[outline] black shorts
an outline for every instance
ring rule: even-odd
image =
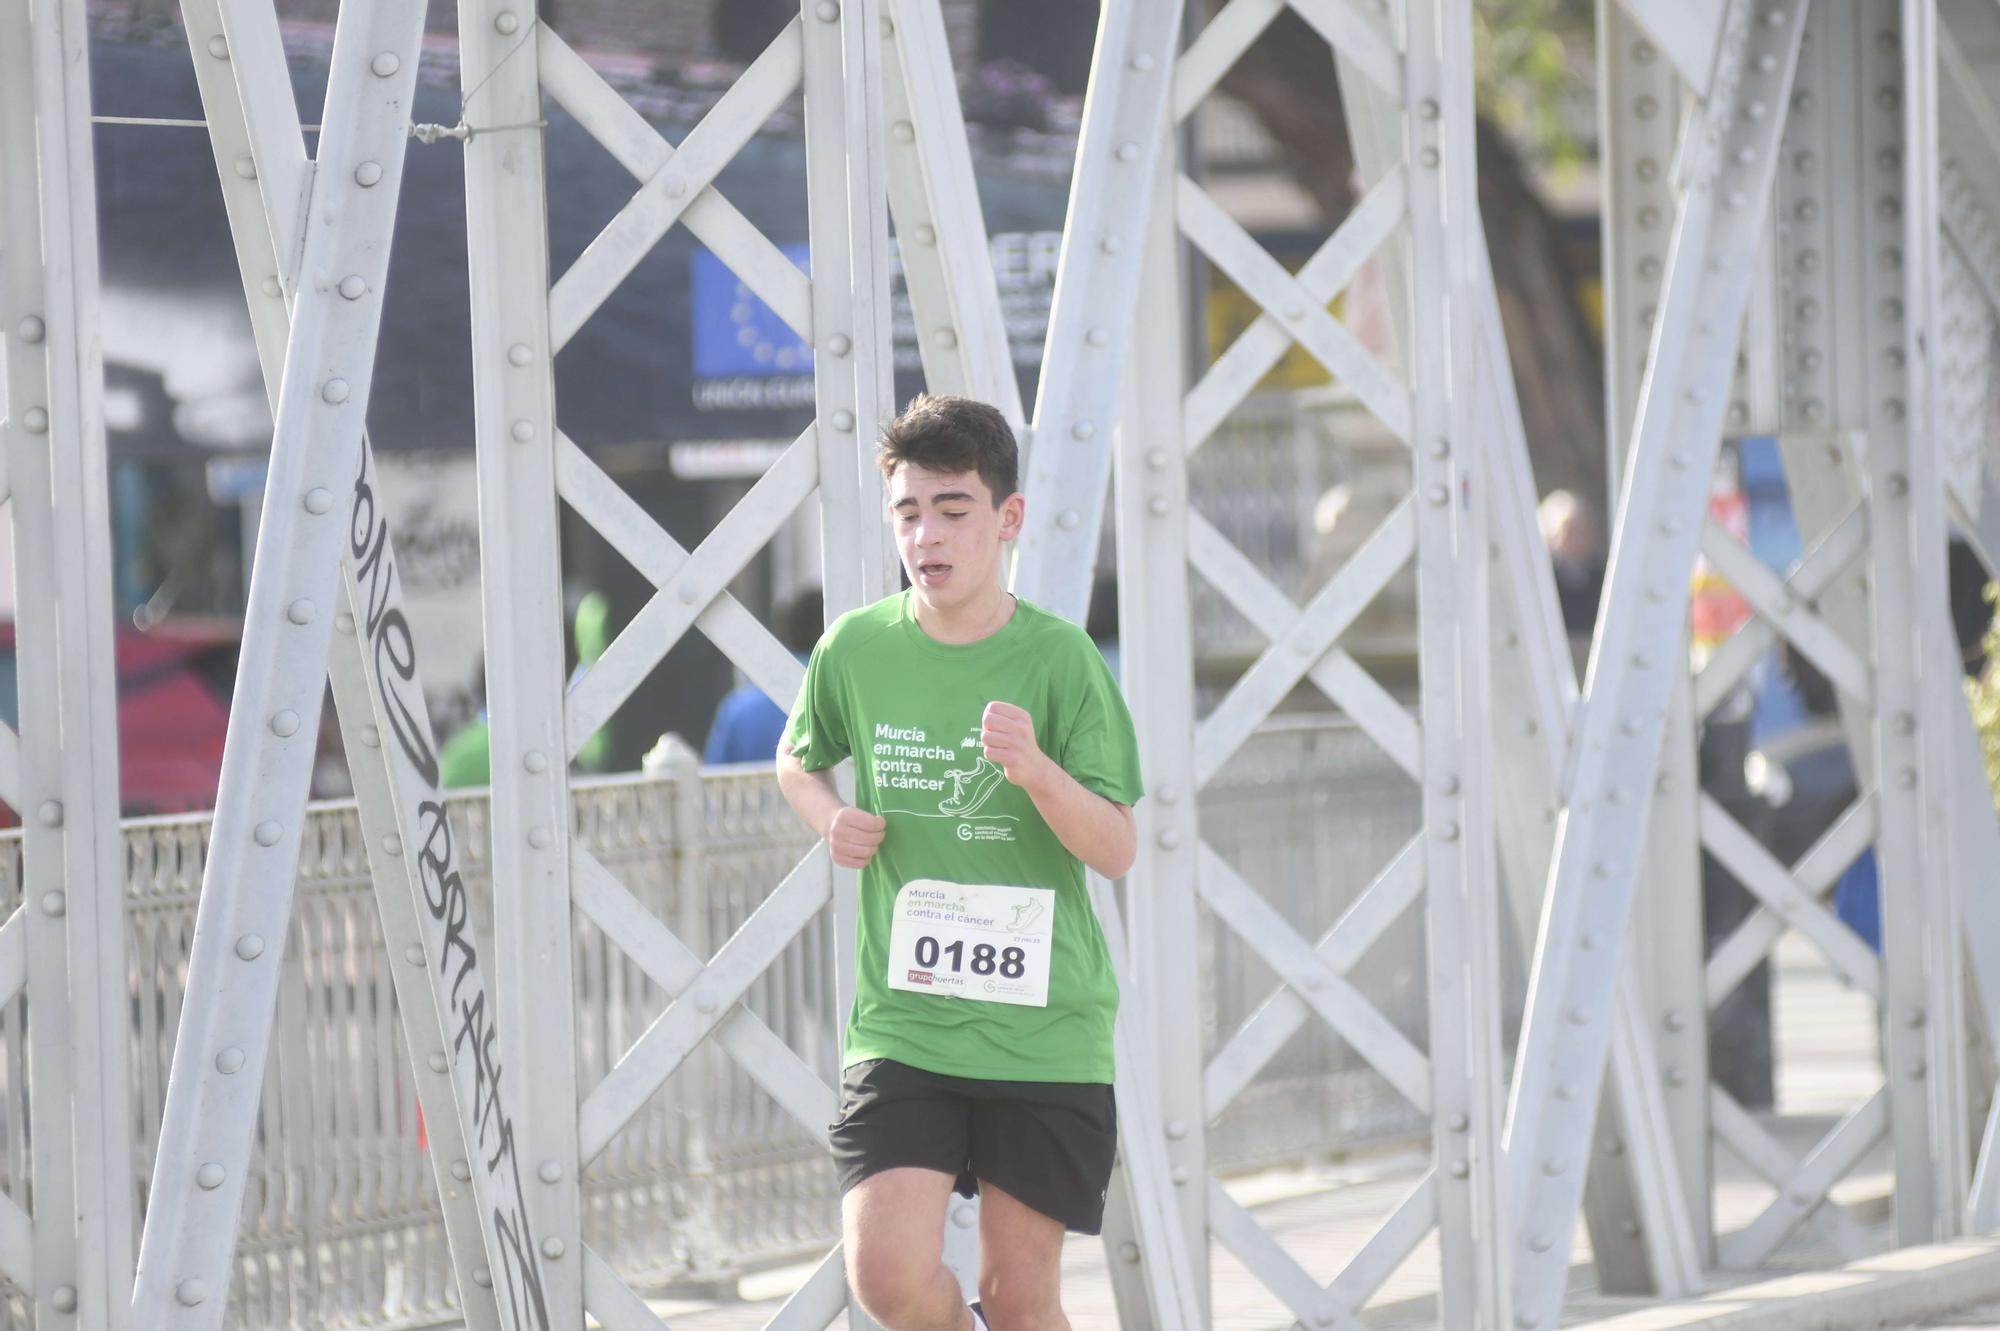
[[[1109,1178],[1116,1153],[1116,1113],[1110,1084],[978,1080],[932,1073],[888,1059],[860,1062],[844,1070],[840,1116],[831,1126],[831,1147],[844,1193],[873,1175],[895,1167],[925,1168],[953,1176],[957,1193],[972,1197],[983,1179],[1079,1234],[1099,1234]]]

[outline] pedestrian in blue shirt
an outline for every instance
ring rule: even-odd
[[[729,692],[717,707],[703,754],[703,763],[710,765],[750,762],[771,763],[788,719],[787,714],[754,684],[744,684]],[[780,638],[800,661],[804,662],[824,628],[823,594],[816,586],[796,593],[777,613],[774,626]]]

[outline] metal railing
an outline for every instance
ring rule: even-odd
[[[454,1316],[451,1268],[354,805],[343,800],[310,809],[237,1257],[229,1325],[246,1328],[422,1327]],[[824,1249],[837,1235],[836,1177],[817,1146],[717,1048],[704,1047],[585,1173],[585,1238],[637,1286],[728,1285],[738,1273]],[[1315,718],[1266,727],[1202,796],[1203,834],[1309,936],[1325,930],[1415,827],[1417,811],[1407,779],[1351,726]],[[766,770],[689,766],[660,775],[599,778],[574,785],[575,838],[703,956],[736,930],[809,844]],[[155,1153],[209,833],[206,816],[131,819],[124,829],[140,1203]],[[1210,1147],[1220,1169],[1244,1169],[1342,1152],[1421,1131],[1421,1118],[1339,1041],[1314,1028],[1287,1045],[1214,1128]],[[665,1006],[665,994],[580,914],[575,932],[580,1078],[593,1085]],[[830,926],[817,922],[749,992],[747,1004],[830,1081],[838,1063]],[[1248,1017],[1277,985],[1246,948],[1210,920],[1203,944],[1204,1052]],[[0,1008],[0,1190],[28,1206],[26,999]],[[1422,921],[1412,912],[1352,977],[1408,1033],[1423,1030]],[[478,931],[489,934],[487,802],[476,793],[452,801]],[[0,908],[10,912],[23,894],[20,838],[0,834]],[[25,1302],[10,1292],[0,1303],[4,1331],[33,1325]]]

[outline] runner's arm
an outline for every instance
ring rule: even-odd
[[[819,838],[824,839],[835,816],[846,804],[835,785],[832,768],[808,772],[794,754],[788,741],[781,738],[776,755],[776,771],[781,792],[793,810]]]
[[[1024,787],[1038,811],[1065,848],[1102,876],[1115,880],[1129,871],[1136,857],[1136,828],[1131,807],[1110,800],[1084,787],[1052,758],[1044,757],[1044,764]]]

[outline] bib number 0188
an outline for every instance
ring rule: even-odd
[[[997,971],[1004,978],[1019,979],[1026,973],[1026,953],[1020,946],[1000,949],[989,943],[979,943],[971,948],[970,970],[975,975],[991,975]],[[942,958],[950,958],[950,972],[957,973],[965,969],[965,942],[957,939],[942,945],[933,936],[923,935],[916,940],[914,955],[919,966],[935,969]]]

